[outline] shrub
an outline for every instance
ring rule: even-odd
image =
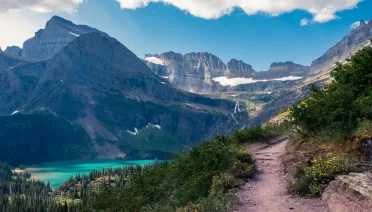
[[[371,72],[372,66],[372,47],[365,47],[353,56],[344,64],[338,63],[335,68],[331,73],[334,80],[331,84],[327,85],[323,88],[311,87],[312,94],[306,99],[292,106],[291,115],[292,124],[296,126],[303,134],[312,134],[324,131],[335,132],[341,132],[346,134],[356,128],[362,119],[372,119],[372,90],[371,86],[372,76]]]
[[[251,177],[254,173],[254,166],[252,164],[242,163],[236,163],[231,167],[229,171],[234,177],[239,178],[247,178]]]
[[[330,154],[324,157],[320,156],[314,157],[311,161],[312,165],[308,167],[302,166],[297,167],[295,178],[293,182],[295,190],[298,194],[303,195],[320,196],[330,181],[334,180],[338,175],[342,175],[357,171],[357,163],[358,161],[354,156],[346,155]]]
[[[259,126],[255,126],[257,127],[251,127],[243,130],[237,131],[232,135],[232,139],[233,143],[238,144],[249,143],[260,142],[265,140],[273,136],[273,134],[268,131],[264,129]]]
[[[235,201],[236,198],[234,194],[230,193],[226,194],[220,194],[216,196],[210,197],[212,196],[203,199],[198,202],[198,203],[194,204],[191,202],[185,207],[184,208],[180,208],[175,211],[180,212],[225,212],[229,211],[229,203]]]
[[[233,176],[229,174],[225,173],[223,173],[221,174],[213,177],[212,184],[210,192],[211,197],[212,196],[217,196],[221,194],[227,193],[229,189],[233,188],[234,186],[235,181]]]

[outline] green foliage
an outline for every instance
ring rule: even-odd
[[[229,210],[229,203],[235,200],[235,198],[234,194],[228,193],[224,194],[220,194],[216,196],[210,196],[206,198],[202,199],[202,200],[195,204],[189,203],[186,207],[178,209],[177,212],[228,212]]]
[[[257,127],[251,127],[240,131],[236,131],[232,136],[232,139],[233,143],[238,144],[250,143],[261,142],[268,139],[269,138],[273,137],[275,135],[273,133],[259,126],[255,126]]]
[[[308,167],[304,166],[298,166],[296,171],[295,178],[293,182],[295,190],[298,194],[303,195],[320,196],[330,181],[334,180],[336,176],[346,174],[357,171],[357,159],[349,155],[344,155],[330,154],[324,157],[319,156],[312,159],[312,165]]]
[[[182,208],[186,205],[192,207],[199,211],[227,211],[227,194],[230,189],[234,187],[239,178],[246,178],[252,175],[254,167],[252,166],[253,161],[245,149],[244,151],[236,146],[230,137],[224,136],[218,136],[213,140],[204,141],[200,146],[193,147],[189,152],[183,152],[170,161],[160,164],[155,168],[146,169],[129,177],[129,181],[125,186],[115,187],[110,187],[99,193],[98,197],[93,200],[88,202],[86,209],[90,209],[114,211],[118,210],[131,211],[174,211],[178,208]],[[196,204],[192,206],[191,202]]]
[[[305,100],[294,105],[291,112],[292,122],[303,134],[312,134],[320,132],[341,133],[346,133],[355,128],[362,119],[372,119],[372,47],[365,47],[349,59],[346,64],[337,63],[336,68],[330,73],[334,80],[332,83],[320,89],[313,86],[311,89],[313,93]]]
[[[237,186],[243,180],[252,175],[254,170],[253,161],[246,148],[235,144],[230,136],[217,136],[214,140],[205,141],[199,146],[194,147],[188,152],[182,152],[172,160],[143,167],[137,166],[131,166],[115,169],[107,169],[100,171],[93,171],[86,175],[72,177],[53,193],[51,193],[50,186],[40,182],[30,180],[30,175],[26,173],[18,176],[13,176],[10,165],[0,164],[0,192],[0,211],[37,211],[152,211],[185,211],[214,212],[227,211],[229,204],[233,199],[231,189]],[[252,137],[246,136],[246,139],[262,138],[257,132],[265,132],[258,129],[246,131],[253,132]],[[7,181],[16,180],[20,186],[13,186],[13,182],[2,184]],[[31,204],[35,200],[37,204]],[[38,196],[32,195],[36,192]]]
[[[213,177],[210,193],[211,196],[217,196],[221,194],[227,193],[229,189],[233,188],[235,183],[234,175],[233,177],[232,175],[225,173],[221,173],[220,175],[216,176]]]
[[[23,173],[17,174],[12,172],[11,166],[5,163],[0,163],[0,211],[8,212],[15,211],[63,211],[62,205],[57,204],[54,198],[50,195],[51,189],[48,183],[46,186],[43,182],[32,180],[30,178],[30,173]]]
[[[63,160],[76,158],[80,158],[84,155],[89,155],[92,148],[90,138],[80,126],[73,124],[45,112],[37,112],[39,113],[27,114],[18,114],[11,116],[0,117],[0,144],[1,148],[0,161],[6,161],[12,165],[27,164],[33,164],[56,160]]]

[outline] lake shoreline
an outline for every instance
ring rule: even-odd
[[[60,161],[50,162],[33,165],[25,169],[24,171],[30,172],[32,179],[43,181],[45,183],[49,182],[53,190],[57,189],[61,185],[71,177],[73,177],[80,173],[80,175],[87,174],[94,170],[101,170],[109,168],[115,168],[128,166],[133,165],[138,165],[143,166],[147,165],[152,164],[158,160],[128,160],[106,159],[101,160],[97,159],[91,160],[78,160]]]

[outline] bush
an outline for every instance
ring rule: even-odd
[[[128,183],[125,187],[120,187],[112,188],[99,194],[98,198],[89,203],[87,209],[96,209],[110,211],[173,211],[178,207],[184,206],[190,203],[183,211],[224,211],[227,207],[227,197],[230,189],[233,188],[238,180],[234,177],[248,177],[252,175],[254,168],[252,165],[253,161],[245,149],[239,149],[232,141],[230,137],[224,136],[218,136],[213,140],[205,141],[199,146],[194,147],[188,152],[182,153],[169,162],[163,163],[152,169],[148,169],[136,174],[130,176]],[[111,203],[107,199],[113,200]]]
[[[371,72],[372,68],[372,47],[365,47],[349,59],[346,64],[337,63],[336,68],[330,73],[334,80],[332,83],[322,88],[311,87],[312,94],[306,99],[294,105],[291,111],[291,116],[292,124],[296,126],[303,134],[310,134],[310,135],[324,131],[327,132],[340,132],[346,134],[356,128],[359,122],[364,119],[372,119],[372,87],[371,89],[372,76]]]
[[[312,161],[311,160],[312,165],[308,167],[302,166],[297,167],[295,178],[293,182],[295,190],[299,195],[303,195],[320,196],[330,181],[334,180],[338,175],[342,175],[358,171],[357,166],[358,161],[355,157],[348,155],[330,154],[324,157],[320,156],[314,157]]]
[[[236,131],[232,136],[232,139],[233,143],[238,144],[250,143],[259,142],[263,141],[274,136],[273,134],[268,131],[264,129],[259,126],[255,126],[257,127],[251,127],[240,131]]]
[[[234,177],[231,175],[226,173],[222,173],[222,174],[213,177],[212,184],[210,192],[211,197],[212,196],[218,196],[218,195],[227,193],[229,189],[233,188],[235,183]]]
[[[239,178],[247,178],[251,177],[254,173],[254,166],[252,164],[242,163],[236,163],[231,167],[229,171],[234,177]]]
[[[196,204],[194,204],[191,202],[185,207],[184,208],[180,208],[175,212],[228,212],[229,210],[229,203],[235,201],[236,198],[234,194],[229,193],[227,194],[220,194],[216,196],[211,197],[211,196],[204,199],[203,199]]]

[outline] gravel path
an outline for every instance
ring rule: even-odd
[[[285,147],[289,139],[284,139],[280,138],[281,142],[272,145],[262,144],[249,145],[250,154],[256,159],[256,163],[258,170],[253,180],[250,181],[243,186],[236,194],[238,198],[238,203],[235,208],[235,212],[285,212],[289,211],[296,212],[330,212],[325,202],[320,199],[312,199],[293,197],[287,193],[286,184],[282,171],[281,156],[285,154]]]

